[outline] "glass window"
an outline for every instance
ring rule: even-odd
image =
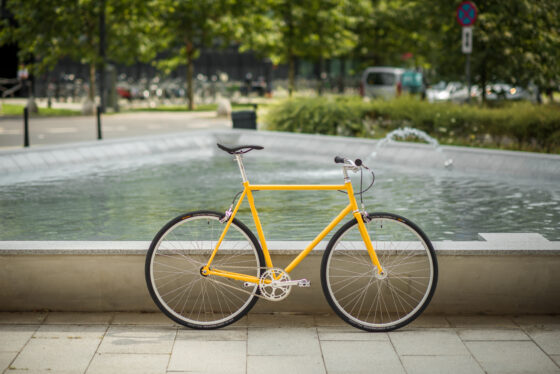
[[[381,85],[390,86],[395,84],[396,77],[394,73],[372,72],[373,73],[369,73],[366,80],[368,85]]]

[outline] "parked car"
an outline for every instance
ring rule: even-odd
[[[403,93],[418,94],[424,95],[425,91],[425,85],[422,73],[414,70],[408,70],[403,68],[393,67],[368,67],[362,75],[360,86],[360,93],[362,97],[380,98],[389,99],[399,96]]]
[[[368,67],[362,75],[360,91],[362,97],[380,98],[391,99],[401,94],[402,90],[401,76],[406,70],[402,68],[390,67]]]
[[[459,82],[449,82],[447,83],[442,81],[427,90],[427,95],[428,101],[433,102],[449,101],[461,103],[467,101],[468,95],[468,90],[467,86]],[[478,100],[480,93],[478,86],[475,85],[471,86],[470,99],[473,100]]]
[[[490,84],[486,86],[486,99],[489,100],[529,100],[533,99],[533,98],[530,92],[518,86],[512,86],[508,84],[500,83],[496,83],[494,84]]]

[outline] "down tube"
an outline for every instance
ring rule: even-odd
[[[338,216],[334,218],[331,222],[305,249],[284,269],[289,274],[309,253],[342,219],[352,211],[352,205],[350,204],[340,212]]]

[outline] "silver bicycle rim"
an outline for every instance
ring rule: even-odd
[[[376,253],[387,276],[384,280],[378,278],[377,269],[373,266],[358,232],[358,226],[354,225],[341,235],[335,243],[329,256],[326,268],[327,287],[333,301],[341,313],[356,324],[370,328],[390,328],[404,323],[415,316],[424,305],[431,292],[434,275],[434,264],[427,245],[421,236],[409,226],[395,219],[384,217],[373,217],[372,222],[366,224]],[[396,224],[398,228],[407,229],[401,233],[402,237],[390,240],[379,231],[386,230],[388,224]],[[370,229],[379,221],[385,223],[385,227],[377,230]]]
[[[156,297],[166,310],[176,318],[192,325],[210,326],[223,324],[233,319],[245,310],[255,297],[258,287],[244,288],[242,282],[223,277],[209,276],[205,277],[200,274],[200,269],[208,260],[224,226],[216,216],[208,215],[206,216],[194,216],[177,223],[167,230],[156,245],[150,261],[150,281]],[[220,269],[258,276],[260,267],[257,250],[248,236],[237,225],[232,224],[212,265]],[[202,233],[194,233],[196,227],[192,224],[205,219],[213,226]],[[176,230],[187,227],[189,224],[189,231],[179,237]]]

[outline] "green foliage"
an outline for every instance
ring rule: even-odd
[[[8,25],[7,19],[0,31],[0,44],[16,43],[20,49],[20,61],[25,62],[37,74],[51,69],[62,58],[67,57],[85,64],[99,64],[99,18],[102,2],[95,0],[60,0],[56,1],[34,0],[7,0],[7,10],[14,15],[16,25]],[[111,60],[124,63],[132,63],[140,59],[154,57],[144,49],[147,34],[143,31],[150,25],[149,11],[144,0],[106,0],[107,57]]]
[[[377,100],[367,103],[357,98],[332,98],[301,98],[286,100],[270,108],[265,119],[268,130],[379,138],[384,137],[388,132],[401,127],[410,126],[424,131],[444,144],[458,144],[474,146],[482,146],[543,152],[560,153],[560,107],[553,105],[544,105],[538,106],[525,102],[515,103],[499,108],[464,106],[448,103],[432,104],[409,97],[405,97],[389,101]]]
[[[347,55],[353,50],[357,43],[358,37],[354,31],[361,16],[370,12],[370,3],[366,0],[313,0],[298,2],[290,0],[246,0],[239,2],[242,6],[252,10],[238,15],[235,21],[238,25],[236,39],[240,44],[240,51],[252,50],[264,57],[269,58],[275,64],[287,63],[290,67],[290,92],[293,87],[294,75],[294,64],[296,57],[320,63],[326,59]]]

